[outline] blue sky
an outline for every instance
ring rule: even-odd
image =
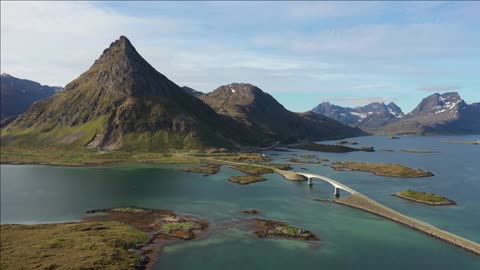
[[[393,101],[408,112],[424,97],[435,92],[458,91],[467,102],[480,102],[480,2],[55,2],[7,2],[1,1],[1,71],[18,77],[32,79],[49,85],[65,85],[86,70],[109,44],[121,35],[126,35],[142,55],[158,70],[180,85],[186,85],[205,92],[210,91],[221,85],[237,82],[249,82],[270,93],[291,111],[306,111],[323,101],[352,107],[375,101]]]

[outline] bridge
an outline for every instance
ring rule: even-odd
[[[430,224],[402,214],[377,202],[370,198],[352,189],[345,185],[325,176],[308,173],[282,170],[268,166],[268,164],[254,164],[205,158],[205,160],[220,162],[224,164],[228,164],[247,165],[259,167],[269,168],[286,179],[292,181],[303,181],[308,180],[308,184],[312,184],[312,179],[319,179],[329,183],[334,186],[334,194],[337,198],[340,194],[340,189],[350,193],[351,195],[338,199],[334,200],[334,203],[340,204],[365,211],[385,218],[409,227],[446,242],[462,248],[475,254],[480,256],[480,244],[462,237],[443,230]]]
[[[320,179],[324,181],[329,183],[334,186],[334,196],[338,197],[340,194],[340,190],[343,190],[348,192],[352,194],[357,194],[358,192],[332,179],[325,176],[307,173],[299,172],[295,172],[299,175],[306,177],[308,180],[308,185],[312,185],[312,179]]]
[[[312,179],[319,179],[329,183],[334,186],[334,194],[337,198],[339,195],[339,190],[343,190],[352,194],[343,198],[334,200],[334,203],[340,204],[365,211],[388,219],[419,231],[474,253],[480,256],[480,244],[462,237],[443,230],[430,224],[413,218],[400,213],[384,205],[379,203],[368,197],[330,178],[320,175],[300,172],[286,171],[276,169],[275,172],[281,175],[288,180],[295,181],[303,181],[308,180],[308,184],[312,185]]]

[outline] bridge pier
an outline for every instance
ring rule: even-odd
[[[312,178],[310,177],[308,177],[308,185],[310,185],[310,187],[313,183],[312,182]]]
[[[340,189],[337,187],[334,188],[334,193],[332,194],[336,197],[339,197],[340,195]]]

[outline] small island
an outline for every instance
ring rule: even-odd
[[[303,164],[301,163],[306,164],[321,164],[322,162],[318,160],[304,160],[296,158],[292,158],[288,160],[289,162]]]
[[[442,141],[442,143],[455,144],[467,144],[480,145],[480,140],[475,140],[477,141]]]
[[[271,237],[288,239],[311,240],[320,240],[317,236],[307,230],[291,226],[286,223],[278,221],[261,219],[255,219],[256,223],[255,224],[255,230],[254,232],[256,236],[261,238],[266,237]]]
[[[309,143],[305,143],[307,144],[302,144],[289,146],[289,148],[294,149],[306,150],[313,151],[323,152],[340,153],[344,153],[358,151],[373,152],[375,151],[373,147],[365,147],[357,148],[349,147],[344,145],[340,145],[334,144],[336,145],[325,144]]]
[[[184,171],[187,172],[199,173],[206,174],[215,174],[219,172],[220,168],[220,166],[216,165],[205,165],[207,166],[194,167],[185,169]]]
[[[436,151],[426,150],[410,149],[403,149],[405,150],[400,150],[401,152],[416,153],[439,153]]]
[[[242,176],[233,176],[229,178],[229,181],[236,183],[236,184],[245,185],[257,182],[266,181],[266,179],[259,175],[244,175]]]
[[[337,145],[348,145],[346,144],[353,145],[358,145],[358,143],[356,142],[354,142],[344,140],[336,142]]]
[[[429,205],[438,206],[453,205],[457,204],[455,202],[444,197],[440,195],[429,193],[411,190],[409,189],[407,190],[401,191],[394,194],[392,195],[403,199],[404,199],[412,201]]]
[[[332,164],[332,168],[339,171],[343,170],[358,171],[371,172],[375,175],[383,176],[400,177],[410,178],[423,177],[427,177],[434,176],[434,174],[430,172],[419,169],[415,169],[404,166],[399,164],[385,163],[375,163],[353,162],[335,162]]]

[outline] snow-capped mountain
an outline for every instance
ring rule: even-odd
[[[457,92],[448,92],[443,94],[435,93],[423,99],[412,112],[408,113],[399,121],[390,124],[382,128],[382,133],[391,134],[398,134],[402,133],[415,134],[455,134],[480,133],[480,103],[467,104],[460,96]]]
[[[323,102],[313,109],[312,112],[330,117],[346,124],[361,127],[377,127],[382,126],[393,119],[403,118],[404,114],[402,111],[395,103],[391,102],[388,104],[376,102],[363,106],[353,108],[337,106],[329,103],[330,102]]]
[[[467,104],[460,96],[457,92],[448,92],[441,94],[435,93],[423,99],[414,110],[405,115],[399,107],[392,102],[388,104],[375,102],[361,107],[351,108],[334,105],[327,102],[323,102],[312,110],[313,112],[327,116],[349,125],[356,126],[368,132],[378,134],[455,134],[480,133],[480,103]]]

